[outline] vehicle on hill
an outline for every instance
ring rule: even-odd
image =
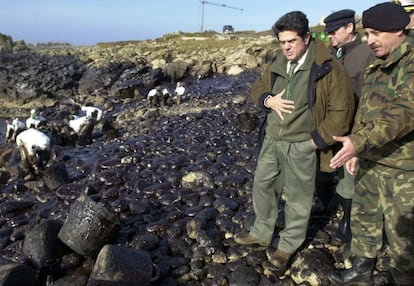
[[[232,25],[224,25],[223,28],[223,34],[229,34],[234,33],[234,29]]]

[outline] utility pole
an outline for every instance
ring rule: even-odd
[[[204,30],[203,26],[204,22],[204,6],[205,4],[217,6],[225,8],[233,9],[238,10],[242,12],[243,12],[243,9],[237,7],[229,6],[225,4],[221,4],[209,2],[207,1],[201,0],[202,8],[202,15],[201,28],[201,32],[205,31]]]

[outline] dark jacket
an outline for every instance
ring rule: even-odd
[[[360,35],[356,32],[356,37],[353,41],[342,46],[342,56],[339,60],[344,66],[350,76],[353,89],[355,95],[359,98],[361,94],[361,90],[364,80],[364,76],[366,68],[375,58],[375,54],[371,48],[367,44],[362,42]],[[329,48],[332,54],[336,56],[337,49],[331,46]]]
[[[310,133],[311,137],[317,146],[320,153],[320,170],[324,172],[332,172],[335,170],[329,167],[329,162],[333,155],[336,142],[331,136],[336,135],[340,136],[349,132],[354,112],[355,101],[350,80],[345,68],[332,56],[326,46],[320,40],[312,40],[310,45],[316,45],[316,52],[314,61],[312,65],[307,88],[307,96],[313,119],[316,128]],[[253,85],[251,91],[251,97],[253,102],[269,112],[275,112],[264,106],[264,101],[267,96],[272,94],[271,91],[276,78],[280,76],[286,77],[286,69],[287,61],[283,54],[279,54],[275,61],[267,67],[266,72],[259,77]],[[261,130],[261,141],[264,137],[264,127],[266,124],[266,118]]]

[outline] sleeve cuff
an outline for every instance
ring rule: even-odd
[[[319,150],[323,150],[329,147],[329,146],[323,138],[322,138],[317,130],[315,130],[311,132],[311,137],[317,146]]]
[[[349,134],[349,139],[350,139],[354,147],[356,153],[359,153],[365,150],[366,142],[365,138],[362,137],[357,134],[351,134],[350,136]]]
[[[265,106],[265,102],[269,97],[273,97],[272,96],[271,94],[267,92],[268,93],[263,93],[259,98],[259,103],[260,107],[264,109],[265,110],[270,111],[271,109],[266,104]]]
[[[273,96],[269,95],[268,96],[264,98],[263,103],[264,107],[269,108],[270,108],[266,103],[267,100]]]

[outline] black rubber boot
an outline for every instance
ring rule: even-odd
[[[319,199],[322,204],[323,208],[320,210],[313,210],[313,214],[323,214],[329,216],[331,216],[332,209],[331,205],[335,187],[334,177],[335,173],[328,173],[318,171],[316,177],[316,191],[315,196]]]
[[[343,211],[343,216],[340,224],[337,230],[332,238],[332,245],[342,245],[351,241],[352,236],[350,226],[350,220],[352,203],[352,199],[346,199],[341,196],[337,194],[336,193],[336,197],[342,207]]]
[[[328,273],[328,278],[331,283],[336,286],[349,286],[353,285],[364,286],[374,286],[373,279],[373,271],[375,264],[375,258],[355,257],[352,268],[338,271],[339,270],[333,271]]]

